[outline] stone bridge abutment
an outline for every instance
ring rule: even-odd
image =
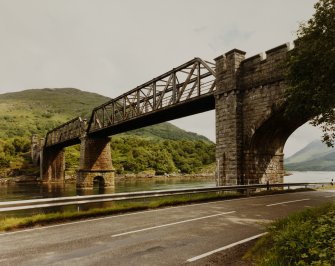
[[[216,63],[217,86],[215,94],[216,124],[216,151],[218,184],[223,185],[266,183],[278,183],[283,182],[284,171],[283,160],[283,149],[286,141],[291,134],[308,119],[285,116],[285,105],[287,85],[285,80],[286,62],[289,51],[289,46],[285,44],[265,52],[266,58],[258,55],[245,59],[245,52],[235,49],[215,59]]]

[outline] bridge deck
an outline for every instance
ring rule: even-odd
[[[175,119],[211,110],[215,108],[214,93],[216,86],[216,81],[214,67],[214,63],[208,62],[199,58],[195,58],[182,65],[139,86],[132,90],[93,109],[91,117],[86,127],[83,119],[78,117],[54,129],[47,133],[45,147],[62,146],[69,146],[80,142],[80,136],[85,133],[92,136],[107,136]]]

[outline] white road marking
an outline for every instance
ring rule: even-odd
[[[237,211],[231,211],[229,212],[219,213],[217,214],[206,216],[190,219],[177,222],[160,225],[146,228],[141,229],[137,230],[130,231],[118,234],[113,235],[110,237],[117,237],[130,234],[146,231],[169,226],[176,225],[189,222],[215,217],[224,215],[229,214],[235,213]]]
[[[325,198],[330,198],[335,197],[335,195],[330,195],[332,196],[325,196]]]
[[[218,252],[226,250],[233,247],[247,242],[258,238],[268,233],[266,232],[244,239],[239,241],[228,245],[205,253],[191,258],[186,261],[188,262],[192,262],[203,258],[211,255]]]
[[[2,236],[21,233],[33,231],[38,230],[42,230],[51,228],[64,226],[83,223],[90,222],[92,222],[100,220],[111,219],[119,217],[135,215],[148,213],[153,212],[163,211],[168,209],[181,208],[196,206],[223,203],[234,201],[249,200],[252,198],[258,198],[273,197],[277,196],[279,197],[287,195],[285,193],[283,194],[276,194],[260,196],[241,198],[226,200],[219,200],[211,202],[203,203],[197,203],[179,206],[165,207],[153,210],[140,211],[136,212],[129,213],[117,215],[111,215],[107,217],[96,218],[92,219],[87,219],[74,222],[70,222],[53,225],[38,227],[27,229],[12,232],[2,233],[1,232],[0,237]]]
[[[298,202],[303,201],[307,201],[311,199],[298,199],[300,200],[295,200],[282,202],[265,205],[268,207],[273,206],[280,205],[288,203]]]

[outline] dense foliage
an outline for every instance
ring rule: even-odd
[[[118,174],[129,173],[138,173],[143,172],[160,175],[174,173],[197,173],[204,167],[209,165],[215,161],[215,144],[210,142],[199,140],[195,141],[185,140],[161,140],[128,135],[126,136],[122,135],[113,137],[111,143],[111,147],[113,166]],[[78,168],[79,158],[79,146],[73,146],[66,149],[66,169],[69,171],[74,171]]]
[[[0,97],[0,139],[19,137],[30,137],[32,133],[36,133],[42,136],[49,130],[77,116],[81,116],[88,117],[93,107],[97,106],[110,99],[94,93],[83,92],[79,90],[70,88],[62,89],[39,89],[27,90],[20,92],[1,94]]]
[[[134,172],[136,173],[148,170],[154,170],[156,174],[175,173],[193,173],[199,171],[203,166],[211,164],[215,161],[215,147],[214,143],[202,141],[202,140],[193,141],[183,140],[167,140],[153,141],[149,139],[133,136],[114,137],[111,146],[114,166],[119,173],[128,172]]]
[[[31,90],[0,95],[0,175],[5,176],[5,172],[25,174],[27,169],[31,171],[38,171],[38,168],[32,169],[29,152],[30,146],[30,138],[32,133],[37,133],[42,137],[50,129],[78,115],[88,118],[93,108],[109,99],[97,94],[85,92],[75,89],[67,89],[53,89]],[[169,123],[164,123],[128,132],[112,137],[112,151],[113,163],[118,173],[136,173],[147,171],[158,174],[173,173],[193,173],[214,161],[214,144],[206,138],[191,132],[187,132]],[[78,169],[79,159],[79,146],[66,147],[66,170],[73,173]]]
[[[0,138],[0,176],[9,174],[7,173],[15,174],[28,173],[30,168],[31,168],[32,164],[29,153],[30,149],[30,142],[29,138],[21,137],[14,137],[16,138],[11,138],[4,140]]]
[[[288,92],[288,103],[287,114],[293,115],[307,119],[312,119],[312,124],[321,127],[324,133],[323,140],[328,146],[334,146],[335,140],[335,57],[335,0],[320,0],[315,6],[315,13],[311,19],[306,23],[302,24],[298,32],[298,38],[296,42],[296,46],[291,55],[289,61],[289,65],[288,78],[291,88]]]
[[[258,255],[258,265],[335,265],[335,204],[331,204],[321,208],[308,209],[303,212],[295,214],[274,223],[269,227],[269,234],[259,241],[251,252]]]

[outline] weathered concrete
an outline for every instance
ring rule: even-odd
[[[99,185],[105,187],[114,187],[114,170],[112,166],[111,154],[110,149],[110,138],[106,137],[98,138],[92,138],[85,136],[81,138],[80,155],[80,162],[79,169],[77,177],[77,188],[92,188],[94,181],[99,182]]]

